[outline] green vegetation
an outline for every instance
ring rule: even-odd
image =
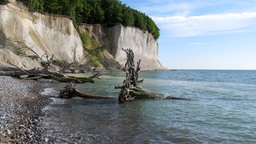
[[[0,0],[0,4],[4,4],[8,3],[8,0]]]
[[[80,32],[80,37],[82,41],[85,54],[85,56],[90,63],[98,67],[100,67],[104,60],[104,58],[102,57],[104,57],[102,52],[105,50],[105,46],[100,46],[100,44],[95,39],[91,38],[87,35],[88,34],[84,32]]]
[[[80,32],[80,37],[82,41],[85,55],[86,58],[90,63],[91,64],[95,65],[96,67],[100,67],[104,60],[103,51],[106,49],[105,46],[100,46],[100,45],[94,38],[90,38],[87,34],[88,33],[82,32]]]
[[[80,32],[80,37],[84,47],[88,45],[89,41],[89,39],[88,35],[84,32],[82,32],[81,34]]]
[[[88,55],[86,55],[86,56],[90,63],[98,67],[102,66],[101,65],[104,61],[103,51],[105,50],[105,46],[101,46],[103,47],[99,47],[92,49],[85,49],[86,52],[90,54]]]
[[[26,48],[25,48],[22,46],[18,45],[14,45],[13,50],[14,53],[21,56],[25,56],[26,54]]]
[[[122,3],[118,0],[19,0],[33,11],[52,13],[56,14],[65,15],[71,17],[75,25],[83,23],[94,24],[101,24],[109,27],[119,23],[123,24],[125,26],[134,26],[139,28],[146,32],[146,30],[153,35],[155,39],[158,39],[160,34],[159,29],[151,18],[141,12],[131,8]],[[5,0],[0,0],[3,1]]]
[[[52,61],[53,64],[59,66],[63,68],[64,67],[68,65],[68,62],[64,60],[58,60],[56,59]]]

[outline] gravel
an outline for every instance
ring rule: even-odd
[[[44,84],[34,81],[21,80],[10,77],[1,76],[0,79],[0,144],[5,143],[45,143],[45,138],[41,137],[42,130],[38,125],[44,115],[42,110],[50,101],[49,97],[40,95],[39,92],[44,88]]]

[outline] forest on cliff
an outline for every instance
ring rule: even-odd
[[[126,5],[121,3],[121,1],[117,0],[18,0],[28,7],[32,11],[43,12],[55,14],[64,15],[69,17],[73,20],[75,25],[78,25],[82,23],[95,24],[101,24],[108,27],[112,26],[118,23],[120,23],[125,26],[132,26],[137,27],[144,31],[147,31],[153,35],[155,39],[159,39],[160,31],[155,23],[150,17],[145,14]],[[0,2],[6,2],[9,0],[0,0]]]

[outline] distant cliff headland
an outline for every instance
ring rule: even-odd
[[[124,64],[126,56],[121,48],[129,48],[133,49],[136,58],[142,60],[141,67],[148,70],[163,68],[158,59],[158,47],[157,40],[159,36],[159,30],[153,20],[144,14],[127,6],[116,0],[27,0],[2,0],[0,7],[0,65],[5,66],[16,66],[25,69],[29,69],[41,66],[38,59],[47,59],[47,56],[53,56],[55,67],[68,65],[75,62],[82,65],[88,65],[102,69],[120,69]]]

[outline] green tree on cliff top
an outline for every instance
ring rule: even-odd
[[[114,25],[120,23],[126,26],[134,26],[140,28],[141,30],[150,32],[154,37],[155,39],[159,39],[160,31],[153,20],[145,14],[139,11],[133,9],[123,4],[118,0],[19,0],[27,6],[34,11],[40,11],[57,14],[64,15],[71,17],[75,24],[85,23],[94,24],[102,24],[109,27]],[[5,0],[0,0],[3,1]]]

